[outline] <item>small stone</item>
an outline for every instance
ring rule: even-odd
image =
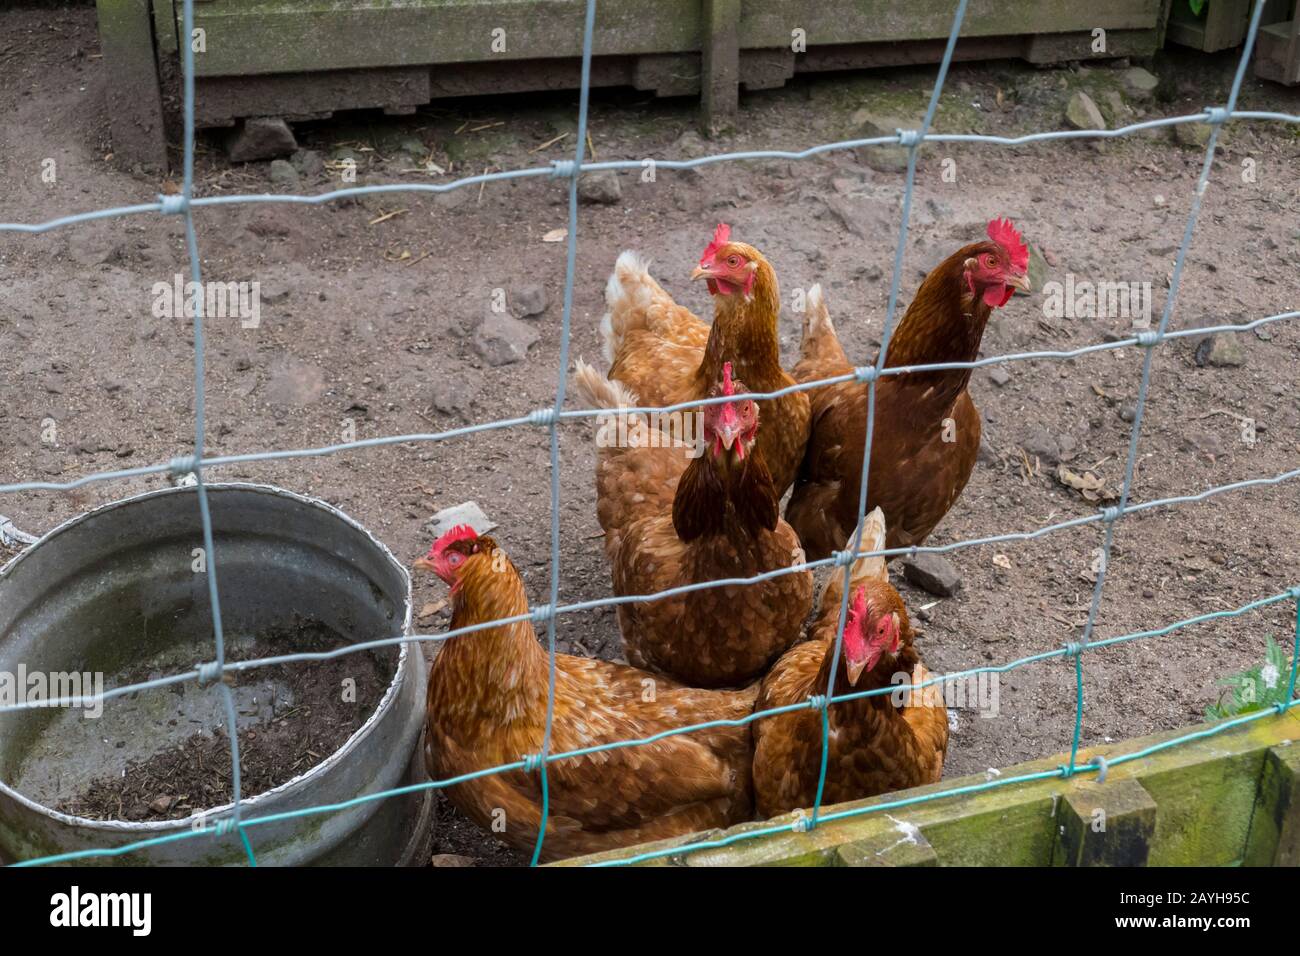
[[[417,136],[407,136],[400,139],[396,145],[397,151],[404,153],[414,161],[422,160],[428,153],[428,149],[422,139]]]
[[[440,193],[435,195],[434,200],[436,204],[444,209],[455,209],[465,204],[470,198],[470,190],[462,188]]]
[[[1117,125],[1121,125],[1123,117],[1125,113],[1125,102],[1122,94],[1117,90],[1107,90],[1103,96],[1104,101],[1111,115],[1113,122]]]
[[[1077,90],[1071,97],[1067,105],[1065,114],[1067,122],[1076,129],[1085,130],[1103,130],[1107,128],[1101,113],[1096,104],[1088,94]]]
[[[487,534],[498,526],[490,520],[475,501],[469,501],[438,511],[426,525],[427,531],[437,539],[447,532],[460,525],[469,525],[478,535]]]
[[[1057,443],[1059,450],[1059,459],[1062,461],[1067,461],[1073,458],[1077,454],[1078,448],[1078,443],[1076,438],[1072,434],[1064,433],[1057,437]]]
[[[528,348],[538,340],[540,334],[530,326],[508,315],[489,311],[474,331],[472,340],[475,351],[492,366],[500,366],[520,361],[526,358]]]
[[[1036,457],[1049,464],[1055,463],[1060,460],[1060,450],[1057,442],[1045,428],[1039,427],[1032,431],[1022,444],[1025,451],[1031,458]]]
[[[436,411],[443,414],[457,414],[464,415],[468,413],[480,390],[480,382],[469,373],[473,370],[462,370],[459,374],[442,378],[431,386],[431,393],[429,400]]]
[[[250,117],[226,139],[226,151],[231,162],[243,162],[270,159],[291,154],[298,148],[293,134],[287,123],[280,117]]]
[[[905,579],[911,583],[934,595],[946,597],[954,595],[961,587],[961,576],[950,561],[938,554],[930,552],[923,552],[915,555],[902,558],[900,562]]]
[[[994,367],[988,372],[988,377],[993,384],[1000,387],[1005,386],[1011,379],[1010,373],[1001,367]]]
[[[324,171],[324,161],[319,151],[299,149],[291,155],[290,161],[301,175],[311,178],[321,175]]]
[[[1133,422],[1136,416],[1136,406],[1132,404],[1126,404],[1120,407],[1119,416],[1123,422],[1129,423]]]
[[[1233,334],[1207,336],[1199,341],[1194,354],[1195,361],[1198,366],[1235,367],[1243,365],[1245,360],[1244,351]]]
[[[125,458],[130,457],[134,454],[135,450],[132,445],[126,444],[118,446],[114,451],[115,456],[119,458]]]
[[[515,314],[520,317],[530,317],[539,316],[545,312],[549,304],[548,297],[544,286],[539,283],[528,283],[511,288],[509,300]]]
[[[977,455],[978,461],[984,464],[995,464],[999,459],[997,452],[988,440],[986,436],[982,435]]]
[[[1141,67],[1131,67],[1123,72],[1122,79],[1126,91],[1131,95],[1138,98],[1148,98],[1152,96],[1159,84],[1159,79],[1147,70]]]
[[[431,618],[447,607],[447,600],[441,600],[436,602],[429,602],[423,605],[418,613],[417,617],[422,620]]]
[[[692,129],[687,129],[680,134],[669,149],[672,154],[692,158],[702,155],[710,151],[707,142],[699,133]]]
[[[1214,432],[1203,431],[1194,434],[1184,439],[1181,446],[1183,451],[1198,451],[1212,459],[1217,459],[1226,453],[1225,443]]]
[[[294,229],[291,222],[284,210],[264,210],[254,215],[247,227],[248,232],[262,238],[282,238],[291,235]]]
[[[264,282],[259,285],[259,301],[271,304],[275,304],[285,300],[290,296],[290,290],[284,285],[277,282]]]
[[[1181,145],[1203,148],[1207,146],[1211,130],[1209,124],[1198,122],[1193,123],[1182,123],[1173,127],[1175,141]]]
[[[1142,592],[1143,598],[1148,599],[1152,599],[1155,597],[1155,593],[1153,589],[1149,588],[1144,588]]]
[[[896,137],[898,129],[918,129],[921,124],[920,119],[910,119],[880,114],[868,109],[860,109],[854,113],[851,119],[854,131],[854,138]],[[880,172],[904,172],[907,166],[908,150],[900,145],[885,145],[859,147],[855,152],[858,161]]]
[[[299,186],[299,173],[290,162],[282,159],[278,159],[271,162],[270,167],[270,177],[271,183],[284,189],[293,190]]]
[[[612,205],[621,201],[621,186],[615,170],[603,170],[584,174],[579,178],[578,189],[579,198],[583,203]]]

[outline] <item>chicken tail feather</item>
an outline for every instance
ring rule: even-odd
[[[576,391],[585,407],[591,408],[612,409],[623,407],[634,407],[639,403],[635,393],[620,382],[608,378],[580,358],[576,360],[573,380]]]
[[[820,284],[815,284],[807,291],[800,348],[801,361],[822,363],[829,362],[848,364],[829,313]]]
[[[649,273],[649,263],[638,252],[627,250],[620,254],[607,283],[605,295],[607,307],[600,324],[605,360],[612,365],[622,345],[623,339],[629,330],[643,324],[646,310],[659,286]]]
[[[859,548],[860,552],[883,550],[886,545],[886,524],[882,509],[878,506],[863,518]],[[851,570],[851,582],[854,592],[860,583],[870,579],[889,581],[885,556],[869,556],[856,559]]]

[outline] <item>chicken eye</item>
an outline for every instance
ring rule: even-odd
[[[990,254],[985,256],[985,263],[987,267],[991,269],[996,266],[996,258]]]
[[[728,265],[734,268],[738,267],[740,264],[740,260],[737,255],[733,255],[727,258]]]
[[[448,564],[453,567],[458,566],[464,558],[459,552],[453,552],[449,555]]]

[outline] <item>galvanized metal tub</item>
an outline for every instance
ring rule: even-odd
[[[148,493],[97,508],[58,527],[0,569],[0,673],[103,673],[105,690],[142,667],[157,671],[159,661],[186,661],[172,670],[183,670],[214,658],[206,575],[193,571],[194,550],[202,545],[196,491],[187,486]],[[411,633],[410,579],[406,571],[383,544],[341,511],[320,501],[268,486],[222,483],[208,486],[224,627],[231,639],[309,614],[353,643]],[[199,818],[154,821],[94,820],[61,813],[45,805],[61,781],[97,771],[122,758],[104,749],[92,719],[64,708],[0,712],[0,856],[9,862],[79,850],[114,847],[202,828],[207,832],[115,856],[85,858],[82,862],[159,865],[221,865],[247,862],[237,834],[216,832],[215,821],[229,815],[230,805],[211,807]],[[388,653],[393,675],[379,703],[341,748],[294,778],[262,794],[248,795],[241,808],[244,820],[343,801],[425,779],[417,745],[423,724],[426,666],[418,645],[402,643]],[[326,813],[308,815],[247,828],[260,865],[397,865],[426,863],[433,808],[431,791],[421,791]],[[132,707],[148,695],[178,692],[177,686],[102,702],[104,720],[115,706]],[[14,783],[22,779],[48,794],[44,803]],[[127,729],[125,749],[160,745],[131,738]],[[200,693],[187,683],[184,694]]]

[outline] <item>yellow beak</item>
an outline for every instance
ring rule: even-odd
[[[1006,275],[1006,284],[1026,294],[1030,293],[1032,290],[1031,284],[1026,274],[1017,275],[1011,274]]]

